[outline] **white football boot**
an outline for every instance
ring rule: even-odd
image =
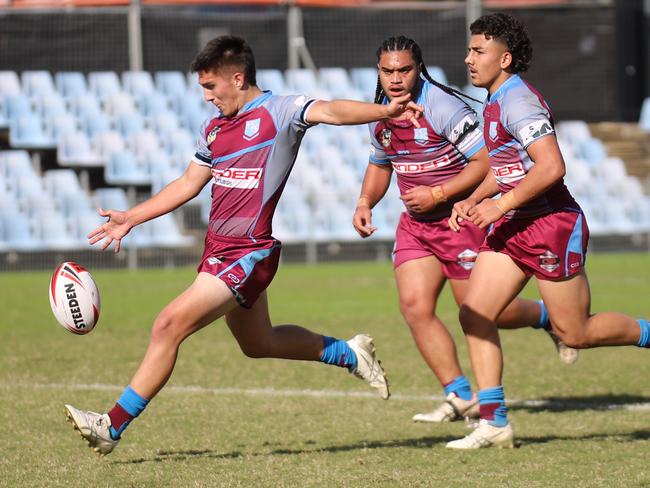
[[[82,411],[75,408],[70,405],[65,405],[66,416],[68,420],[84,440],[88,441],[88,446],[95,452],[101,456],[111,453],[119,442],[119,439],[115,440],[111,438],[109,429],[111,425],[110,419],[107,414],[101,414],[90,411]]]
[[[412,420],[416,422],[428,422],[432,423],[445,422],[451,422],[471,418],[479,418],[479,408],[477,396],[473,395],[471,400],[467,401],[457,397],[454,393],[450,393],[444,402],[433,411],[426,413],[419,413],[412,417]]]
[[[503,427],[497,427],[489,424],[487,420],[481,419],[477,428],[464,438],[452,441],[446,444],[446,448],[463,450],[470,449],[475,449],[492,447],[503,448],[514,448],[514,439],[513,430],[510,423]]]
[[[546,331],[553,342],[559,355],[560,361],[566,364],[571,364],[575,363],[578,359],[579,354],[579,350],[570,347],[563,343],[557,335],[551,330],[546,330]]]
[[[380,361],[375,358],[375,347],[372,339],[369,335],[363,334],[358,334],[346,342],[355,353],[357,358],[357,368],[349,371],[355,376],[366,381],[371,387],[377,390],[382,398],[386,400],[390,397],[389,387],[388,382]]]

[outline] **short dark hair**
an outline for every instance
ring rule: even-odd
[[[245,80],[251,85],[256,85],[256,72],[254,55],[251,48],[244,39],[236,36],[225,35],[210,40],[201,51],[197,54],[192,63],[190,68],[192,72],[206,71],[216,71],[226,66],[233,66],[242,68],[245,76]]]
[[[470,26],[470,31],[472,35],[483,34],[488,38],[492,38],[501,42],[506,45],[508,50],[512,56],[512,62],[507,71],[513,73],[526,72],[529,68],[533,52],[532,46],[526,30],[523,24],[513,16],[503,13],[494,13],[492,14],[484,15],[473,22]]]

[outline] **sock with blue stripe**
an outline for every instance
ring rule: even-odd
[[[479,408],[481,420],[485,419],[490,424],[497,427],[503,427],[508,424],[507,409],[505,402],[505,396],[503,387],[501,384],[499,387],[487,388],[478,392]]]
[[[323,350],[319,359],[321,362],[347,368],[353,371],[357,366],[357,357],[355,353],[349,346],[346,341],[328,336],[323,336]]]
[[[638,347],[646,348],[650,348],[650,323],[646,320],[642,319],[638,319],[637,322],[640,328],[640,337],[638,343],[637,342]]]
[[[450,382],[444,385],[444,393],[446,397],[451,393],[453,393],[459,398],[463,400],[468,401],[472,399],[472,393],[469,381],[464,375],[462,375],[455,378]]]
[[[121,434],[131,421],[139,415],[146,407],[149,401],[141,396],[129,386],[123,391],[123,393],[111,411],[107,412],[111,421],[110,434],[113,439],[119,439]]]
[[[533,328],[538,329],[542,329],[548,331],[552,330],[549,318],[547,309],[544,304],[542,300],[536,301],[540,306],[540,318],[538,324],[532,326]]]

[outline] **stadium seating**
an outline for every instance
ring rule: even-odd
[[[40,173],[25,150],[0,151],[0,249],[33,250],[87,247],[86,234],[103,221],[96,213],[95,207],[126,209],[131,205],[123,188],[135,186],[156,192],[183,173],[194,152],[198,129],[215,109],[202,100],[202,91],[194,75],[177,71],[143,72],[95,72],[91,73],[27,71],[19,75],[12,71],[0,71],[0,127],[9,128],[9,144],[16,149],[38,150],[56,148],[56,159],[62,169]],[[366,127],[336,127],[321,125],[309,130],[277,210],[274,226],[277,236],[288,242],[358,238],[349,223],[368,160],[369,135]],[[650,231],[650,201],[638,179],[628,175],[621,159],[609,157],[603,143],[592,135],[584,121],[565,121],[557,124],[558,142],[567,163],[566,183],[585,209],[593,235]],[[333,98],[374,99],[378,71],[373,67],[348,69],[328,67],[315,71],[258,69],[258,85],[277,94],[299,93],[329,99]],[[184,246],[194,242],[181,233],[175,218],[169,216],[137,228],[125,242],[125,246]],[[373,238],[393,240],[395,227],[403,207],[395,182],[372,212],[378,230]],[[83,189],[74,170],[88,167],[103,168],[105,181],[116,188]],[[191,204],[200,206],[201,219],[206,223],[211,205],[209,183]],[[642,129],[650,131],[650,98],[644,103],[639,122]],[[486,91],[466,84],[461,90],[479,100],[484,100]],[[436,81],[448,83],[445,72],[434,66],[427,68]],[[480,114],[482,104],[467,101]],[[20,224],[9,216],[19,216]]]

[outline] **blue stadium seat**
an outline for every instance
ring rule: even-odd
[[[10,122],[21,116],[32,115],[33,113],[32,105],[28,97],[22,94],[18,94],[16,95],[6,95],[4,101],[7,120]]]
[[[121,188],[97,188],[94,193],[94,197],[95,205],[106,210],[110,209],[121,210],[127,210],[130,206],[126,192]]]
[[[47,96],[40,96],[33,98],[36,111],[39,115],[45,118],[68,114],[64,99],[58,93],[54,92]]]
[[[644,101],[642,107],[639,120],[639,124],[641,128],[646,132],[650,132],[650,97],[646,97]]]
[[[84,192],[81,186],[77,175],[74,170],[68,169],[57,169],[45,172],[43,179],[47,192],[55,199],[60,199],[62,195],[66,195],[70,194],[74,195],[78,195]]]
[[[133,98],[127,93],[120,92],[110,95],[105,98],[103,103],[104,111],[106,114],[113,117],[122,114],[132,114],[136,112],[136,107]]]
[[[9,139],[10,146],[14,148],[33,149],[46,149],[56,147],[56,142],[46,133],[41,118],[35,115],[26,115],[15,118],[10,122]]]
[[[22,81],[23,93],[30,97],[47,97],[52,95],[56,90],[52,76],[48,71],[24,71],[21,76]]]
[[[377,68],[351,68],[350,74],[353,85],[364,95],[364,100],[370,101],[374,100],[374,97],[377,85],[378,75]]]
[[[314,72],[309,69],[288,69],[285,73],[286,82],[292,93],[326,99],[330,98],[326,92],[320,88]]]
[[[88,82],[90,91],[97,97],[103,100],[111,96],[122,92],[120,81],[116,73],[111,71],[103,71],[99,72],[92,72],[88,74]]]
[[[196,148],[196,138],[186,129],[179,128],[174,131],[167,134],[161,134],[162,138],[163,148],[170,154],[178,153],[186,151],[191,152]]]
[[[137,155],[142,155],[153,152],[157,152],[161,149],[161,145],[156,133],[150,130],[144,130],[139,132],[131,134],[126,140],[126,144],[128,149]]]
[[[88,87],[85,76],[80,72],[59,72],[55,74],[55,84],[60,95],[67,99],[73,98],[78,96],[88,94]]]
[[[281,71],[276,69],[262,69],[257,71],[256,75],[256,79],[258,87],[264,90],[270,90],[277,95],[282,95],[286,94],[290,91],[285,82],[284,77]]]
[[[44,247],[48,249],[60,250],[69,249],[75,249],[80,247],[80,243],[77,239],[72,237],[66,221],[62,214],[54,210],[50,209],[37,215],[34,218],[36,233]]]
[[[157,89],[169,98],[180,96],[185,96],[187,90],[187,86],[185,76],[180,71],[160,71],[155,73],[155,81]]]
[[[135,102],[139,112],[145,117],[153,117],[159,115],[168,114],[172,112],[167,96],[162,96],[158,93],[151,93],[153,94],[141,95],[135,98]],[[183,95],[178,95],[179,99],[185,96]]]
[[[168,134],[172,133],[180,128],[180,124],[176,115],[170,111],[165,113],[162,113],[151,116],[149,120],[149,128],[162,137],[166,137]]]
[[[15,184],[13,188],[13,192],[18,201],[23,202],[35,197],[43,195],[44,189],[42,179],[38,175],[30,177],[23,176],[23,177],[16,179]]]
[[[59,138],[64,134],[79,131],[79,125],[76,117],[70,114],[63,114],[51,117],[45,119],[45,131],[52,139],[58,143]]]
[[[161,247],[177,247],[190,246],[194,244],[194,238],[190,236],[186,236],[181,233],[175,220],[172,214],[168,213],[150,221],[151,240],[153,245]]]
[[[43,249],[41,242],[33,235],[29,221],[25,214],[15,212],[7,213],[0,211],[0,217],[3,222],[3,226],[5,234],[4,241],[8,249],[19,251],[33,251]]]
[[[108,131],[96,135],[92,140],[92,146],[94,151],[104,163],[107,161],[112,153],[124,150],[125,148],[125,140],[118,131]]]
[[[99,155],[94,151],[88,138],[83,132],[76,131],[62,134],[59,138],[57,145],[57,159],[60,166],[102,166],[103,162]]]
[[[95,116],[102,113],[101,108],[95,96],[89,93],[75,95],[69,99],[70,109],[76,116],[82,119]]]
[[[447,77],[444,71],[441,67],[437,66],[427,66],[427,70],[430,76],[436,81],[444,85],[448,85]]]
[[[139,162],[135,154],[129,151],[117,151],[110,154],[107,161],[104,173],[105,179],[107,183],[115,185],[146,185],[151,184],[151,177]]]
[[[113,120],[114,125],[117,130],[124,138],[128,138],[132,134],[144,130],[145,126],[145,122],[142,116],[137,112],[135,113],[124,113],[116,115]]]
[[[330,98],[339,98],[361,100],[365,99],[364,95],[355,87],[354,87],[346,70],[342,68],[322,68],[319,70],[320,86],[330,94]]]
[[[20,80],[16,72],[12,71],[0,71],[0,95],[17,95],[22,93],[22,89],[21,87]]]
[[[595,166],[601,163],[607,155],[606,150],[602,142],[598,139],[590,137],[586,139],[580,140],[577,144],[580,156],[589,164]]]
[[[80,128],[89,138],[93,138],[99,134],[111,131],[112,125],[109,117],[102,112],[89,112],[79,116],[79,124]]]
[[[126,71],[122,73],[122,85],[125,92],[126,92],[135,98],[140,95],[147,95],[145,94],[155,93],[156,89],[151,74],[145,71]]]

